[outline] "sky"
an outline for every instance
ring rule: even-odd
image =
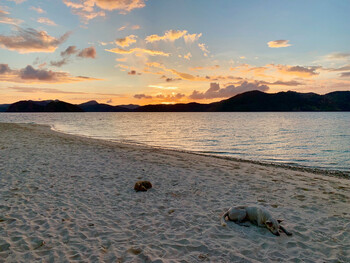
[[[350,90],[350,0],[342,0],[168,0],[0,0],[0,104],[11,103],[21,100],[38,100],[57,99],[76,104],[92,100],[113,105],[128,104],[162,104],[195,102],[204,103],[219,101],[250,90],[258,90],[270,93],[283,91],[312,92],[320,94],[342,90]]]

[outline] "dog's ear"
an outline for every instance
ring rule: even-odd
[[[266,221],[266,223],[265,224],[270,227],[272,227],[273,223],[270,221]]]
[[[280,219],[279,219],[277,220],[279,224],[280,223],[284,221]]]

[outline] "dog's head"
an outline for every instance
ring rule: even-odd
[[[280,236],[279,231],[280,227],[279,226],[280,220],[271,219],[271,220],[266,221],[265,226],[266,224],[267,229],[272,233],[277,236]]]

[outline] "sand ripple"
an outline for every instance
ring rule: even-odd
[[[114,144],[53,133],[45,128],[32,125],[0,124],[0,256],[0,262],[305,262],[350,262],[350,180],[324,176],[242,162],[149,148]],[[229,222],[226,228],[220,225],[220,215],[226,208],[238,204],[259,204],[266,207],[277,217],[285,220],[284,226],[294,234],[291,238],[283,235],[277,238],[265,229],[256,227],[243,227]],[[134,192],[133,184],[140,179],[152,181],[153,188],[147,192]]]

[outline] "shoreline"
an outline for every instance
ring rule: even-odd
[[[181,149],[175,148],[168,148],[160,146],[156,146],[142,143],[134,142],[130,142],[114,141],[106,139],[98,138],[82,135],[77,134],[67,133],[63,131],[57,130],[51,125],[35,124],[30,125],[36,125],[46,127],[52,131],[58,133],[70,136],[74,136],[92,140],[103,141],[111,143],[115,143],[117,145],[122,144],[134,146],[138,147],[142,147],[158,149],[168,151],[172,151],[210,157],[234,161],[239,162],[245,162],[265,166],[278,167],[292,170],[297,171],[319,174],[327,176],[331,176],[338,177],[350,180],[350,172],[334,169],[321,168],[317,167],[305,166],[292,163],[281,163],[264,161],[254,160],[245,159],[236,157],[226,156],[204,153]],[[17,123],[20,124],[27,124],[25,123]]]
[[[24,124],[0,124],[0,195],[2,199],[0,206],[0,262],[30,262],[34,261],[57,262],[73,261],[94,262],[299,262],[349,262],[350,226],[349,204],[350,200],[350,180],[343,178],[293,170],[280,167],[199,154],[125,144],[67,134],[51,130],[48,125]],[[267,229],[254,226],[244,227],[228,222],[226,228],[220,225],[220,215],[230,207],[237,205],[261,206],[270,211],[277,219],[284,219],[283,226],[294,235],[275,237]],[[149,180],[154,187],[146,192],[135,192],[133,186],[137,180]]]

